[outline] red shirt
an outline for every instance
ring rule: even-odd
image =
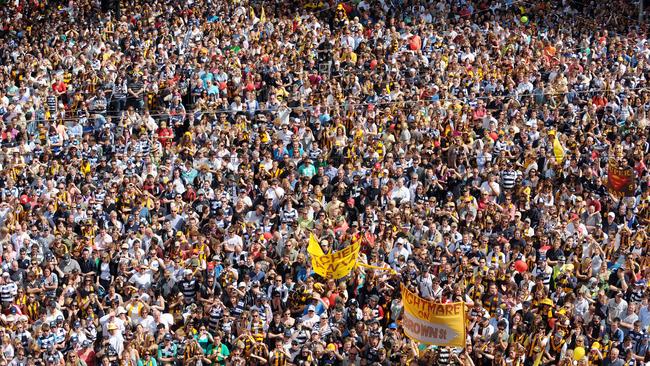
[[[77,353],[80,359],[84,361],[87,365],[88,366],[96,366],[96,356],[95,351],[90,348],[86,350],[79,350]]]
[[[587,206],[592,205],[593,205],[596,212],[600,212],[602,208],[600,201],[595,199],[591,199],[587,200]]]
[[[643,172],[646,170],[646,166],[644,162],[642,161],[640,161],[636,163],[635,168],[634,168],[638,176],[642,176]]]
[[[594,96],[592,99],[592,103],[596,105],[596,107],[600,108],[604,107],[607,103],[607,99],[601,96]]]
[[[173,136],[173,131],[169,128],[160,128],[158,131],[159,141],[163,146],[164,147],[169,147],[171,144]]]
[[[67,89],[67,85],[62,81],[60,81],[53,84],[53,89],[55,92],[62,93],[66,91]]]
[[[486,116],[487,112],[484,106],[479,108],[476,108],[473,114],[473,119],[476,120],[482,119]]]
[[[411,50],[420,50],[422,45],[422,41],[420,37],[421,36],[415,35],[411,37],[409,41],[409,46]]]

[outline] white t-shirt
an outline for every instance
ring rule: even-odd
[[[135,285],[135,287],[139,288],[143,287],[143,288],[147,289],[151,286],[152,282],[152,278],[151,271],[147,270],[140,272],[135,272],[129,280],[129,282]]]

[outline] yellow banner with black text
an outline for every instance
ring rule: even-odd
[[[402,324],[405,334],[412,339],[428,345],[446,346],[455,347],[465,347],[466,338],[465,319],[465,304],[461,302],[451,303],[439,303],[427,300],[410,291],[407,287],[402,284],[401,290],[404,309]]]
[[[350,273],[357,263],[357,258],[359,254],[360,246],[360,241],[354,241],[350,246],[346,247],[339,251],[329,254],[324,254],[313,235],[311,235],[308,250],[312,260],[312,266],[315,273],[325,278],[332,279],[339,279],[346,276]]]

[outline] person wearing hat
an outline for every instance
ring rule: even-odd
[[[118,306],[116,310],[110,312],[98,320],[102,327],[104,337],[109,337],[111,333],[109,329],[108,330],[109,326],[118,328],[120,333],[123,333],[128,322],[127,315],[127,310],[122,306]]]
[[[339,352],[336,345],[330,342],[325,348],[325,353],[320,357],[320,363],[326,365],[334,365],[340,362],[344,359],[342,355]]]
[[[473,339],[489,340],[496,331],[496,328],[490,322],[491,318],[489,314],[486,312],[479,316],[479,318],[474,320],[473,325],[470,329],[469,333]]]
[[[551,362],[557,365],[565,355],[568,347],[565,337],[564,331],[557,331],[551,335],[550,340],[546,346],[545,354],[544,358],[546,362]]]
[[[314,325],[313,330],[313,331],[318,332],[320,333],[321,339],[327,339],[332,333],[332,327],[330,326],[329,319],[327,312],[325,312],[320,315],[320,319],[319,322]]]
[[[587,356],[589,363],[589,365],[600,365],[604,357],[601,351],[602,347],[600,343],[596,341],[591,344],[589,353]]]
[[[396,261],[400,256],[404,256],[405,260],[407,260],[412,251],[411,246],[405,237],[400,237],[395,240],[393,248],[390,252],[388,256],[388,263],[392,266],[396,265]]]
[[[549,298],[548,297],[539,301],[538,306],[538,312],[544,320],[546,322],[553,318],[555,305],[553,301]]]
[[[299,166],[298,171],[299,174],[302,178],[302,176],[307,177],[310,179],[316,174],[316,169],[313,164],[311,158],[307,158],[303,161],[305,162]]]
[[[349,328],[353,328],[355,324],[363,319],[363,313],[362,309],[358,307],[358,302],[355,298],[351,298],[348,302],[346,307],[344,308],[344,312],[346,323]]]
[[[108,333],[108,338],[105,342],[106,347],[112,347],[117,353],[117,355],[119,358],[124,350],[124,340],[123,333],[119,329],[116,323],[110,321],[107,326]]]
[[[0,296],[2,299],[2,304],[5,309],[9,307],[14,301],[18,291],[18,287],[16,283],[11,280],[9,271],[4,271],[0,277]]]
[[[305,364],[308,362],[313,362],[313,355],[311,351],[307,345],[301,346],[299,341],[295,339],[292,339],[288,353],[290,354],[291,358],[293,364]],[[291,334],[287,334],[289,335],[285,335],[286,338],[290,338]]]
[[[301,319],[302,324],[303,326],[311,329],[314,325],[320,321],[320,316],[317,315],[316,311],[316,307],[313,305],[308,305],[306,308],[306,313]]]
[[[182,294],[185,304],[190,304],[196,302],[197,295],[200,289],[200,284],[197,279],[193,276],[194,272],[190,269],[184,269],[183,272],[183,279],[178,282],[178,287]]]
[[[603,219],[601,230],[605,233],[609,233],[611,229],[618,231],[618,224],[616,221],[616,214],[613,212],[608,212],[606,217],[604,221]]]
[[[85,332],[84,332],[82,328],[81,323],[78,319],[72,323],[71,331],[69,333],[72,338],[72,336],[77,337],[78,341],[78,344],[81,345],[84,341],[88,339]]]
[[[380,306],[379,301],[380,300],[379,296],[375,295],[371,295],[370,297],[369,295],[366,305],[363,310],[365,312],[367,308],[371,313],[373,317],[373,319],[376,319],[380,321],[384,318],[384,310],[382,306]]]

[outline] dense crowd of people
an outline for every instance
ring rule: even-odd
[[[104,8],[91,0],[14,0],[0,7],[0,366],[55,365],[91,366],[266,365],[427,365],[498,366],[579,365],[636,366],[649,364],[650,276],[647,227],[650,216],[648,114],[650,107],[650,46],[634,5],[626,1],[455,0],[267,1],[127,1]],[[466,303],[467,337],[465,348],[421,344],[404,335],[401,285],[429,301]],[[361,239],[360,265],[340,280],[314,274],[307,245],[313,234],[326,254],[338,251]],[[609,161],[633,169],[635,185],[627,196],[608,189]]]

